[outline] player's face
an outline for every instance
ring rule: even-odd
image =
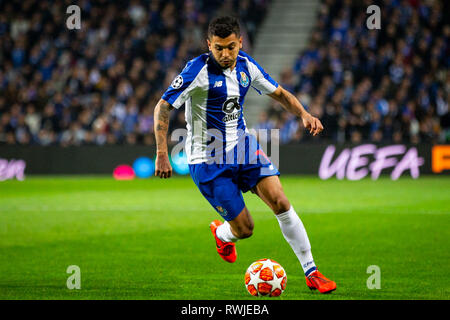
[[[207,39],[208,46],[210,51],[212,52],[213,56],[222,68],[227,68],[232,67],[235,65],[239,51],[242,47],[242,37],[238,37],[234,32],[229,37],[223,38],[214,35],[209,39]]]

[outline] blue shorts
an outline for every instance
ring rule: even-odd
[[[202,194],[222,217],[228,221],[235,219],[239,214],[244,209],[245,205],[242,193],[250,190],[255,187],[259,180],[267,176],[280,175],[278,169],[268,160],[264,163],[244,164],[227,164],[207,163],[193,164],[189,165],[190,172],[191,176]]]

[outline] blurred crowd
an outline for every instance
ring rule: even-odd
[[[154,145],[153,124],[153,110],[162,93],[189,59],[207,51],[205,38],[208,21],[217,14],[238,14],[241,24],[245,50],[250,52],[258,28],[267,11],[269,0],[183,0],[77,1],[81,11],[81,30],[69,30],[66,26],[66,9],[72,1],[0,0],[0,144],[42,145],[129,144]],[[321,119],[326,130],[318,137],[312,137],[305,132],[299,119],[287,112],[276,102],[260,114],[256,129],[280,128],[281,143],[296,143],[306,141],[324,141],[360,143],[366,141],[385,143],[450,143],[450,119],[448,101],[450,89],[450,43],[449,6],[442,0],[384,0],[380,1],[322,0],[316,23],[306,49],[302,51],[294,65],[280,74],[280,83],[297,96],[310,112]],[[381,29],[368,30],[366,23],[369,14],[365,11],[370,4],[377,4],[381,9]],[[172,112],[170,131],[185,125],[183,108]]]
[[[273,102],[267,111],[261,113],[257,128],[280,128],[281,143],[294,143],[306,141],[332,141],[338,143],[360,143],[368,141],[380,143],[450,143],[450,118],[448,101],[450,90],[450,45],[449,4],[444,1],[394,0],[373,1],[323,0],[321,4],[317,20],[306,49],[301,52],[293,67],[283,71],[279,82],[295,95],[312,114],[320,118],[325,128],[320,137],[312,137],[305,132],[299,119],[284,110],[280,104]],[[370,14],[366,13],[367,6],[377,3],[381,10],[381,29],[368,30],[366,21]]]
[[[164,91],[187,61],[207,51],[206,38],[207,25],[215,15],[232,14],[240,18],[245,50],[250,51],[259,25],[264,17],[270,0],[132,0],[128,1],[82,0],[75,3],[81,8],[81,29],[69,30],[65,24],[71,13],[66,13],[67,8],[74,3],[69,0],[0,0],[0,144],[39,145],[57,145],[154,144],[153,125],[153,110]],[[171,130],[185,126],[183,109],[172,113]]]

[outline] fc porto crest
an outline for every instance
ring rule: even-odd
[[[227,215],[227,210],[220,206],[216,206],[216,208],[220,215],[223,216],[223,217]]]
[[[240,83],[243,87],[247,87],[249,84],[249,79],[245,72],[241,71],[240,74],[241,76]]]

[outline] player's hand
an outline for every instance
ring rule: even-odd
[[[319,119],[307,113],[306,115],[302,117],[303,124],[308,131],[309,129],[309,133],[315,136],[322,132],[324,128]]]
[[[170,178],[172,175],[172,169],[167,152],[158,152],[157,155],[155,166],[155,176],[159,176],[161,178]]]

